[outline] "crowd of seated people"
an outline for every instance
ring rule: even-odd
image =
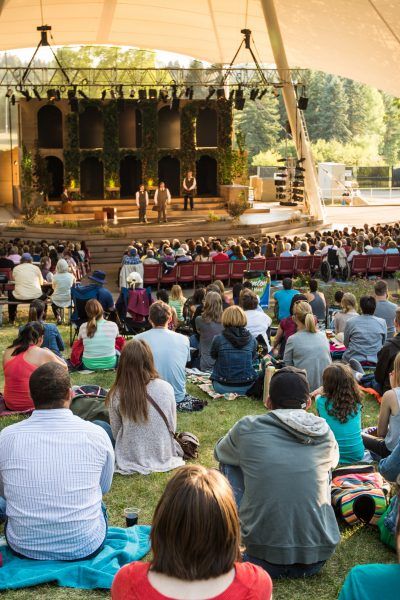
[[[30,298],[29,324],[22,326],[15,340],[4,353],[5,403],[10,410],[33,410],[31,417],[0,431],[0,518],[7,517],[6,541],[15,553],[36,560],[56,559],[68,561],[91,557],[102,551],[107,529],[107,514],[102,498],[110,489],[114,472],[124,475],[176,471],[166,487],[154,514],[151,533],[152,555],[151,563],[134,563],[119,570],[111,591],[114,600],[144,596],[148,598],[271,598],[272,579],[309,577],[319,573],[334,553],[340,539],[339,525],[330,501],[331,472],[339,465],[361,463],[366,449],[390,482],[400,474],[400,357],[397,339],[400,328],[400,311],[388,298],[387,283],[377,280],[373,296],[362,296],[358,302],[349,292],[341,295],[332,319],[347,348],[341,362],[333,360],[329,342],[321,324],[328,316],[327,300],[312,279],[307,293],[301,295],[288,277],[275,295],[278,332],[271,338],[271,318],[261,309],[257,296],[247,281],[230,296],[219,281],[198,289],[186,300],[180,287],[175,285],[168,296],[164,289],[149,309],[149,328],[126,343],[120,353],[116,349],[118,326],[103,315],[113,309],[113,298],[105,286],[105,273],[94,271],[92,281],[103,293],[86,303],[87,320],[80,326],[79,337],[83,345],[83,367],[93,370],[116,369],[115,380],[106,399],[111,428],[109,435],[99,423],[89,423],[71,414],[72,393],[57,326],[46,322],[46,308],[41,296]],[[197,349],[199,370],[208,372],[216,393],[256,396],[253,392],[263,375],[258,359],[259,344],[264,346],[263,356],[276,355],[284,362],[271,379],[263,413],[242,418],[216,443],[214,453],[220,472],[197,465],[183,466],[183,451],[172,435],[177,426],[177,410],[193,401],[186,388],[186,368]],[[171,264],[184,257],[228,261],[280,253],[303,254],[345,247],[343,238],[332,233],[313,244],[313,238],[291,240],[264,238],[265,243],[209,240],[197,250],[176,240],[167,247],[135,244],[126,255],[137,261],[158,260]],[[376,367],[376,384],[384,391],[377,430],[362,431],[362,398],[357,381],[367,367]],[[40,272],[56,293],[53,311],[57,321],[72,282],[68,253],[57,259],[52,282]],[[390,229],[370,228],[349,233],[349,239],[364,236],[364,248],[370,240],[375,254],[390,243],[383,237]],[[358,586],[375,570],[359,572],[359,566],[349,574],[341,594],[343,600],[356,600]],[[387,534],[393,548],[398,503],[392,502]],[[194,325],[191,338],[175,330],[183,319]],[[400,583],[400,567],[386,569],[392,586]],[[30,488],[29,536],[23,533],[28,530],[25,486]],[[13,467],[29,453],[21,471]],[[391,227],[390,234],[396,243],[400,232]],[[71,442],[80,450],[71,455]],[[51,272],[47,260],[41,266]],[[84,482],[78,474],[88,473]]]

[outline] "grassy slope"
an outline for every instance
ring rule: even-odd
[[[277,582],[274,586],[274,600],[328,600],[335,599],[348,570],[356,564],[372,562],[395,562],[395,556],[380,543],[377,528],[360,526],[352,528],[343,528],[340,546],[321,574],[309,580]],[[216,441],[242,416],[264,412],[261,403],[242,398],[231,402],[223,400],[209,402],[209,406],[202,413],[187,415],[178,414],[178,429],[189,430],[197,434],[201,442],[200,462],[207,466],[214,466],[213,449]],[[110,515],[111,525],[124,526],[122,512],[124,507],[134,505],[141,508],[140,522],[149,523],[156,504],[168,479],[172,474],[153,474],[149,476],[132,475],[128,476],[115,475],[111,491],[105,499]],[[53,586],[40,586],[42,587],[3,593],[3,597],[8,600],[66,600],[108,598],[108,592],[94,592],[57,588]],[[85,375],[72,374],[73,383],[95,383],[109,388],[113,378],[112,373]],[[378,406],[373,399],[366,398],[364,403],[363,424],[367,426],[376,423]],[[7,327],[0,328],[0,349],[9,345],[15,331]],[[0,419],[0,429],[18,420],[17,418]],[[188,391],[200,397],[205,394],[191,385]],[[68,333],[67,328],[62,328],[66,340]],[[4,385],[0,374],[0,390]]]

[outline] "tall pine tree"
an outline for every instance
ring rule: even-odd
[[[272,93],[268,93],[260,100],[252,101],[247,98],[243,111],[235,111],[235,128],[245,136],[246,145],[249,155],[249,159],[260,152],[274,148],[278,140],[279,134],[281,127],[279,119],[279,107],[278,100]]]
[[[321,105],[320,109],[321,113],[320,123],[322,139],[328,140],[335,139],[342,142],[346,142],[351,138],[351,133],[349,128],[348,109],[348,101],[343,82],[339,77],[333,76],[329,76],[324,89],[321,99]]]

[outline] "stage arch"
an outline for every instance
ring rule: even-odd
[[[137,192],[142,181],[142,162],[134,156],[130,155],[126,155],[120,162],[120,198],[134,198],[136,193]]]
[[[170,156],[166,156],[159,160],[158,167],[158,175],[159,181],[164,181],[166,185],[170,191],[173,197],[180,197],[180,162],[177,158]]]
[[[142,111],[136,107],[134,103],[125,101],[124,110],[119,112],[119,148],[140,148],[142,144]]]
[[[216,159],[207,155],[202,155],[196,162],[196,170],[197,192],[197,196],[211,196],[209,197],[217,196],[217,172],[218,172]]]
[[[79,135],[80,147],[85,149],[98,148],[103,148],[103,113],[95,106],[87,106],[83,112],[79,116]]]
[[[158,147],[161,148],[180,149],[180,115],[179,110],[171,109],[169,105],[168,105],[161,108],[158,112]]]
[[[196,121],[196,146],[199,147],[210,148],[217,147],[218,143],[218,119],[216,110],[209,107],[205,107],[199,111]]]
[[[42,148],[63,148],[63,132],[62,113],[56,106],[49,104],[51,105],[46,105],[40,108],[37,114],[38,139],[39,147]]]
[[[97,157],[87,157],[81,162],[80,171],[81,193],[84,199],[100,199],[104,198],[104,171],[103,164]]]
[[[64,187],[64,167],[63,163],[61,159],[55,156],[46,156],[45,158],[47,170],[49,174],[49,181],[50,185],[49,194],[49,199],[58,199],[61,197]]]

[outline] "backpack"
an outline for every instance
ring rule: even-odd
[[[382,515],[387,509],[390,486],[379,473],[375,472],[373,466],[360,464],[341,467],[335,470],[333,474],[331,493],[332,505],[337,513],[350,525],[358,523],[368,523],[376,525]]]
[[[74,393],[70,408],[73,413],[83,419],[89,421],[101,420],[109,423],[109,413],[108,409],[105,405],[105,400],[108,390],[97,385],[84,385],[80,386],[73,386],[72,389]]]

